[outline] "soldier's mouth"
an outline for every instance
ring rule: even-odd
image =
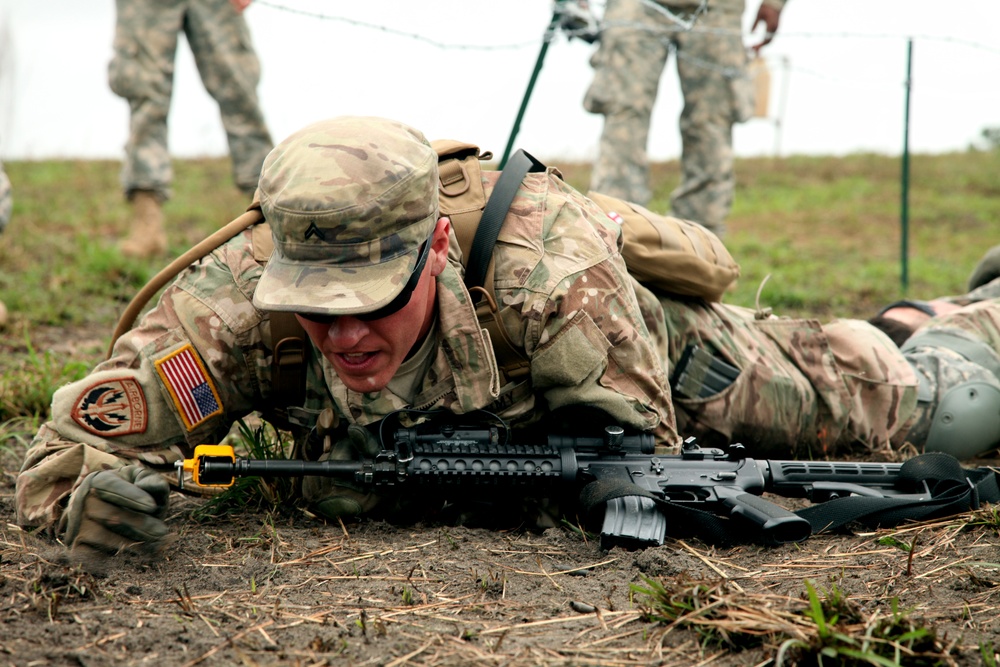
[[[362,352],[358,353],[340,353],[335,355],[342,367],[346,370],[363,370],[372,364],[374,359],[378,353],[376,352]]]

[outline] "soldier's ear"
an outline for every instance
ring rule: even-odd
[[[443,271],[448,259],[450,239],[449,240],[451,223],[447,216],[442,216],[437,221],[435,229],[430,241],[431,243],[431,255],[429,259],[431,266],[432,275],[437,276]]]

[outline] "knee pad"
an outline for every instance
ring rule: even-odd
[[[946,392],[935,410],[925,445],[925,451],[938,451],[950,454],[959,459],[968,459],[1000,445],[1000,389],[985,382],[971,381],[957,385]]]

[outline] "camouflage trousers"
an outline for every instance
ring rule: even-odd
[[[152,190],[162,199],[169,198],[173,175],[167,143],[167,120],[172,94],[175,57],[179,35],[184,34],[190,46],[203,84],[219,106],[231,156],[234,182],[238,188],[250,194],[255,190],[263,161],[273,145],[260,108],[256,91],[260,76],[260,63],[254,51],[246,21],[226,0],[116,0],[117,16],[113,57],[109,65],[109,85],[113,92],[128,101],[130,109],[130,127],[120,182],[127,197],[136,190]]]
[[[719,446],[738,441],[746,447],[750,456],[761,458],[821,458],[855,453],[858,448],[886,452],[903,444],[917,401],[918,380],[914,371],[895,344],[877,328],[859,320],[836,320],[825,325],[816,320],[759,316],[753,310],[700,300],[660,297],[663,326],[654,333],[669,373],[679,433],[683,436],[696,436],[705,444]],[[684,387],[685,357],[694,348],[711,359],[717,370],[703,371]]]
[[[694,435],[708,444],[744,443],[751,456],[777,458],[843,456],[865,451],[887,453],[908,443],[921,452],[937,407],[948,390],[967,381],[981,381],[1000,388],[1000,380],[986,367],[943,345],[923,345],[905,354],[880,331],[865,321],[843,319],[824,324],[812,320],[756,316],[753,310],[703,301],[660,297],[660,314],[653,314],[644,299],[643,307],[670,375],[680,435]],[[1000,299],[988,299],[928,320],[917,332],[940,331],[982,344],[997,366],[1000,362]],[[675,388],[687,349],[698,346],[732,371],[733,382],[718,391],[686,396]],[[652,319],[658,315],[665,326],[657,327]]]
[[[637,0],[608,0],[600,44],[591,61],[595,74],[584,101],[585,109],[605,117],[590,189],[644,205],[651,199],[647,147],[651,116],[664,66],[671,49],[676,50],[678,71],[684,103],[679,123],[682,142],[681,181],[670,197],[673,216],[699,222],[721,235],[733,201],[735,178],[733,169],[732,126],[749,118],[753,110],[753,87],[746,70],[747,58],[741,36],[743,5],[715,7],[697,17],[693,30],[684,31],[660,12]]]

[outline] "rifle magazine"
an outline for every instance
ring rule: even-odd
[[[601,548],[606,549],[616,546],[627,548],[641,548],[662,545],[666,534],[666,520],[653,499],[643,496],[627,495],[610,499],[606,502],[604,521],[601,532]]]

